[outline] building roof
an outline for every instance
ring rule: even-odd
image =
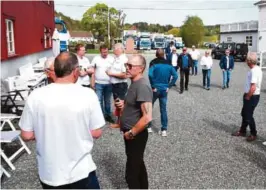
[[[83,31],[70,31],[70,36],[73,37],[81,37],[88,38],[89,36],[89,38],[93,37],[93,34],[91,32]]]
[[[265,4],[266,6],[266,0],[262,0],[260,1],[255,3],[254,5],[260,5]]]

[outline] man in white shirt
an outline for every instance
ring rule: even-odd
[[[80,70],[80,75],[78,79],[77,83],[80,84],[85,87],[90,87],[91,79],[90,80],[90,75],[94,73],[94,69],[92,65],[87,57],[85,57],[86,49],[85,51],[85,46],[82,44],[77,44],[76,47],[76,52],[79,64]]]
[[[210,52],[208,51],[205,52],[205,57],[204,55],[201,59],[200,65],[201,64],[203,76],[203,88],[207,89],[205,90],[210,90],[210,84],[211,70],[213,63],[212,57],[209,56]],[[207,87],[206,84],[206,78],[207,80]]]
[[[192,52],[191,50],[189,54],[191,55],[192,59],[192,75],[197,75],[198,71],[198,60],[200,56],[200,52],[194,48],[196,47],[193,45],[192,48]]]
[[[95,86],[96,87],[92,86],[96,91],[105,119],[107,121],[111,123],[114,123],[111,112],[111,104],[112,86],[109,75],[107,75],[107,71],[109,71],[114,61],[114,59],[112,56],[108,55],[108,47],[104,45],[101,45],[100,50],[100,55],[94,57],[92,61],[92,65],[94,66],[95,70],[94,74],[92,76]]]
[[[243,98],[243,105],[241,113],[242,117],[242,123],[240,128],[241,129],[232,135],[235,136],[246,136],[246,129],[248,125],[250,128],[250,136],[247,137],[247,141],[252,141],[256,140],[257,133],[255,121],[253,115],[255,109],[258,103],[260,98],[260,94],[262,79],[262,71],[260,67],[256,65],[257,63],[257,57],[256,53],[252,53],[254,52],[248,54],[246,61],[248,66],[249,66],[250,70],[247,75],[246,83],[245,88],[245,92]]]
[[[117,99],[124,100],[125,98],[125,96],[127,92],[128,87],[127,80],[125,64],[128,62],[128,58],[127,57],[123,52],[124,52],[124,48],[122,44],[120,43],[118,43],[114,45],[114,55],[115,55],[113,64],[107,72],[107,74],[111,77],[110,80],[112,84],[112,89],[114,101],[119,100]],[[116,108],[115,114],[117,117],[117,123],[119,123],[119,120],[120,112],[118,108]]]
[[[78,60],[75,54],[67,52],[63,52],[56,57],[54,65],[56,77],[55,82],[41,88],[35,90],[29,95],[20,120],[19,125],[21,128],[21,135],[24,140],[36,140],[37,157],[40,180],[43,188],[61,188],[66,189],[71,188],[78,189],[87,188],[100,189],[96,174],[96,166],[93,161],[91,153],[93,145],[93,138],[99,138],[102,132],[101,128],[105,123],[97,97],[93,90],[75,84],[79,76]]]

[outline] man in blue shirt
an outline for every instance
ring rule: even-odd
[[[167,132],[168,119],[166,105],[167,107],[167,97],[169,88],[171,88],[175,83],[178,77],[177,73],[170,63],[164,59],[164,50],[162,49],[158,49],[156,53],[157,60],[159,60],[149,68],[149,77],[151,85],[153,92],[153,103],[159,98],[160,107],[161,119],[161,125],[162,125],[160,133],[163,137],[167,136],[166,130]],[[152,133],[151,127],[150,129],[151,124],[150,122],[149,126],[148,131]],[[160,59],[162,61],[158,62]]]
[[[229,88],[229,84],[231,76],[231,72],[234,68],[234,60],[233,56],[230,56],[230,51],[228,48],[225,52],[226,55],[223,56],[220,61],[220,68],[222,69],[223,75],[223,85],[222,89]]]
[[[187,49],[185,46],[183,49],[183,52],[179,55],[178,60],[178,66],[180,69],[180,94],[182,94],[184,89],[184,76],[185,78],[185,90],[189,90],[188,89],[189,76],[190,68],[192,65],[193,59],[192,61],[191,55],[187,53]]]

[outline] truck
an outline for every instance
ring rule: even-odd
[[[151,50],[151,44],[150,33],[148,32],[140,32],[139,35],[138,44],[137,46],[139,50]]]
[[[179,49],[184,47],[184,44],[182,40],[182,37],[176,37],[174,38],[175,40],[175,46],[178,50]]]
[[[165,37],[165,47],[168,47],[170,43],[170,42],[174,42],[175,45],[175,40],[173,35],[169,34],[171,35],[165,35],[164,39]]]
[[[54,51],[55,51],[54,54],[58,54],[56,52],[62,52],[70,50],[68,48],[70,37],[70,35],[68,31],[65,23],[61,18],[55,17],[55,23],[56,27],[53,34],[54,45],[53,46]],[[57,50],[58,49],[60,50]]]
[[[123,40],[123,45],[126,46],[126,42],[129,37],[130,39],[130,37],[134,39],[134,49],[137,49],[137,40],[138,42],[137,31],[135,30],[124,30],[123,33],[122,42]]]
[[[164,48],[163,49],[166,47],[165,39],[163,35],[155,35],[152,41],[152,49]]]

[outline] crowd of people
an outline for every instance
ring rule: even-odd
[[[124,53],[124,46],[119,43],[114,45],[114,56],[109,55],[108,48],[104,44],[100,48],[100,55],[95,56],[91,62],[85,57],[85,47],[81,44],[76,45],[76,54],[68,52],[62,52],[55,58],[48,59],[45,64],[45,70],[50,84],[44,87],[35,90],[29,95],[19,123],[22,131],[21,135],[24,140],[36,140],[37,156],[40,181],[43,188],[71,188],[80,189],[85,188],[96,189],[100,188],[96,173],[96,166],[92,158],[91,153],[93,146],[93,139],[99,138],[102,134],[102,128],[108,121],[111,128],[119,128],[124,138],[126,157],[127,155],[125,178],[130,189],[148,189],[148,176],[144,161],[144,154],[149,132],[153,132],[151,127],[152,123],[152,111],[154,102],[159,99],[161,118],[161,126],[160,135],[166,138],[168,125],[167,106],[167,100],[169,89],[175,85],[180,75],[180,95],[184,89],[188,91],[189,75],[198,75],[198,64],[200,63],[203,75],[203,88],[210,91],[210,84],[211,70],[213,62],[208,50],[201,58],[199,51],[192,45],[192,51],[187,52],[187,48],[183,48],[181,54],[177,54],[175,47],[171,45],[165,50],[159,48],[156,52],[156,58],[151,61],[148,68],[149,82],[143,75],[147,65],[145,58],[139,54],[133,55],[128,58]],[[232,135],[237,136],[246,136],[246,130],[249,125],[252,133],[246,140],[251,141],[256,139],[257,133],[253,113],[259,101],[262,78],[262,70],[256,65],[257,59],[255,53],[250,53],[247,58],[247,64],[250,68],[247,79],[245,92],[243,97],[242,122],[241,129]],[[223,74],[223,89],[229,88],[230,76],[231,71],[234,67],[234,61],[229,54],[229,50],[226,50],[226,54],[219,63]],[[112,97],[115,110],[112,115]],[[128,87],[128,78],[131,82]]]

